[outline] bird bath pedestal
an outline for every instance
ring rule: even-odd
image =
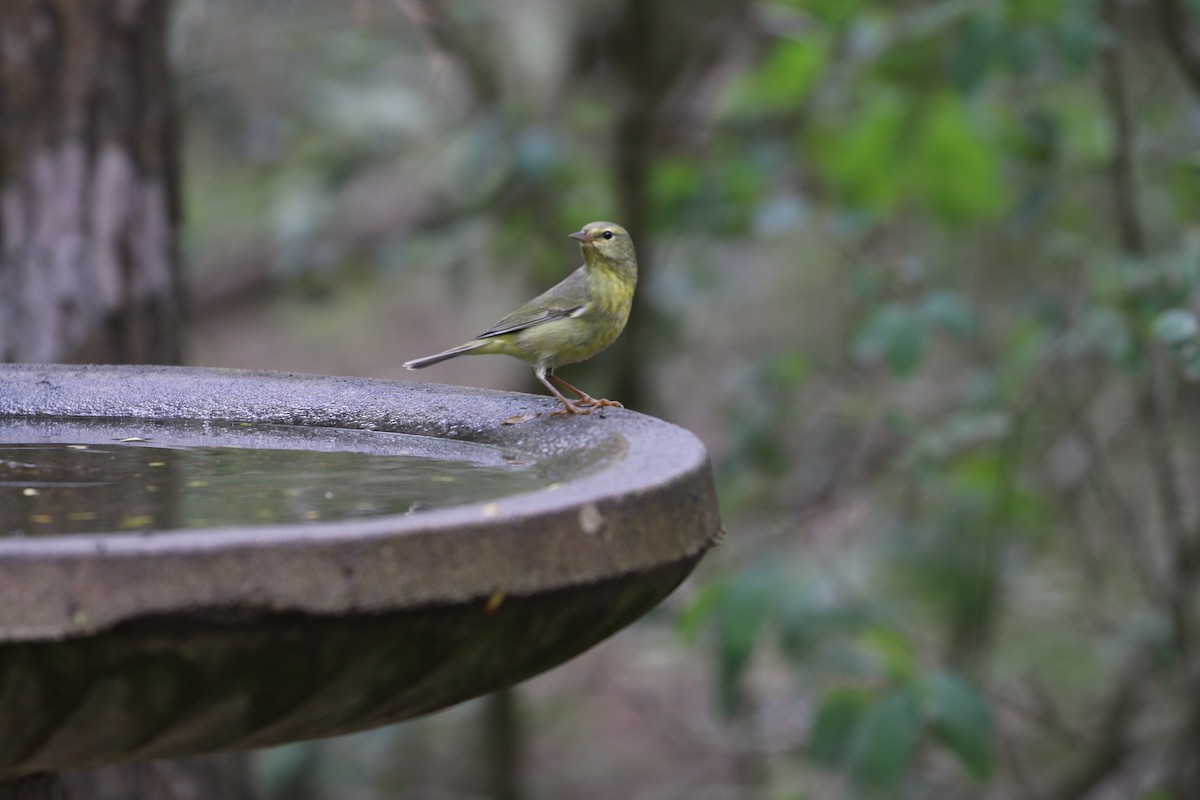
[[[417,716],[514,684],[577,655],[653,608],[683,580],[718,534],[719,522],[708,458],[697,438],[675,426],[622,409],[580,417],[546,415],[512,426],[502,420],[554,408],[550,398],[440,386],[285,374],[176,368],[0,365],[0,787],[72,768],[256,748],[359,730]],[[412,486],[413,475],[452,489],[427,500]],[[282,462],[295,484],[257,484]],[[316,463],[336,465],[340,483],[323,484]],[[265,451],[275,455],[273,468],[256,460]]]

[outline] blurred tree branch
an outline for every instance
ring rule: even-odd
[[[1138,690],[1142,683],[1142,665],[1130,661],[1120,674],[1103,707],[1096,716],[1095,723],[1087,727],[1091,735],[1079,745],[1080,757],[1048,791],[1047,796],[1056,800],[1080,800],[1087,797],[1107,778],[1121,769],[1133,751],[1130,732],[1138,710]]]
[[[1121,483],[1112,473],[1110,466],[1110,455],[1106,453],[1094,425],[1085,414],[1076,414],[1073,423],[1088,455],[1089,469],[1087,473],[1093,496],[1106,510],[1115,530],[1125,546],[1125,554],[1133,565],[1143,591],[1149,600],[1160,602],[1165,598],[1160,577],[1154,563],[1152,546],[1145,538],[1146,525],[1139,519]]]
[[[1196,43],[1196,32],[1184,0],[1154,0],[1160,31],[1169,52],[1173,57],[1184,77],[1194,92],[1200,94],[1200,49]]]
[[[1158,595],[1159,604],[1168,619],[1187,696],[1200,695],[1200,674],[1196,654],[1196,594],[1200,556],[1196,530],[1187,523],[1179,487],[1181,476],[1174,454],[1175,422],[1181,417],[1173,412],[1169,396],[1170,371],[1161,351],[1153,342],[1149,343],[1139,401],[1141,416],[1146,422],[1145,438],[1159,514],[1169,545],[1170,568],[1168,584]],[[1134,131],[1129,109],[1120,38],[1115,38],[1102,49],[1099,58],[1101,88],[1114,138],[1110,177],[1121,249],[1129,257],[1143,259],[1149,254],[1138,207],[1133,169]],[[1111,700],[1100,729],[1108,734],[1065,787],[1063,797],[1081,797],[1095,785],[1090,776],[1102,777],[1128,753],[1127,735],[1135,686],[1143,681],[1139,670],[1127,670]],[[1157,0],[1160,24],[1169,49],[1194,90],[1200,91],[1200,54],[1191,45],[1191,24],[1186,10],[1180,0]],[[1169,766],[1168,783],[1179,798],[1200,795],[1200,770],[1195,752],[1196,735],[1200,730],[1200,704],[1192,708],[1175,734],[1179,757]],[[1118,0],[1100,0],[1100,14],[1103,24],[1115,35],[1120,29]]]
[[[515,687],[508,687],[483,698],[483,745],[482,762],[486,765],[489,796],[493,800],[519,800],[527,796],[522,777],[525,739],[521,717],[520,695]]]
[[[669,137],[686,128],[691,109],[683,102],[709,71],[720,64],[719,54],[737,39],[736,32],[746,24],[748,5],[744,0],[707,0],[701,3],[677,4],[626,0],[612,36],[617,48],[619,91],[613,126],[612,163],[620,219],[637,245],[641,290],[635,295],[633,310],[625,333],[615,344],[617,366],[613,394],[632,407],[646,409],[652,402],[646,364],[661,324],[646,287],[657,270],[656,212],[649,182],[654,161],[664,154]]]
[[[489,56],[488,43],[481,37],[473,36],[453,19],[452,4],[433,2],[425,0],[393,0],[394,4],[425,36],[437,59],[432,67],[435,77],[443,71],[439,67],[441,59],[452,59],[462,66],[477,104],[487,107],[494,105],[501,97],[500,73],[495,60]]]
[[[1186,661],[1192,658],[1196,643],[1193,597],[1200,560],[1195,532],[1187,525],[1178,485],[1180,474],[1174,462],[1172,421],[1175,417],[1167,395],[1170,378],[1161,354],[1155,350],[1147,354],[1148,375],[1141,399],[1142,413],[1147,422],[1147,443],[1161,517],[1171,548],[1171,586],[1167,596],[1167,609],[1178,647]],[[1099,66],[1102,90],[1114,138],[1110,175],[1117,224],[1122,250],[1131,258],[1144,258],[1148,253],[1138,207],[1133,169],[1134,131],[1129,110],[1119,38],[1115,38],[1102,49]],[[1185,46],[1187,42],[1187,14],[1175,0],[1159,0],[1160,10],[1171,15]],[[1100,11],[1102,22],[1114,34],[1121,29],[1117,0],[1101,0]]]
[[[1110,169],[1111,189],[1119,238],[1122,249],[1130,256],[1141,257],[1146,254],[1145,234],[1138,209],[1134,171],[1134,131],[1128,107],[1127,91],[1121,51],[1119,9],[1117,0],[1100,0],[1100,18],[1112,38],[1102,46],[1098,56],[1099,78],[1102,96],[1107,108],[1114,141]]]

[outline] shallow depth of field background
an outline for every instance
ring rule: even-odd
[[[692,429],[711,448],[728,535],[691,580],[649,617],[573,662],[516,689],[516,782],[507,797],[586,800],[930,798],[1200,798],[1200,505],[1196,499],[1200,358],[1196,284],[1200,262],[1200,4],[1194,0],[699,0],[695,2],[487,0],[177,0],[172,44],[184,139],[185,255],[191,312],[188,363],[420,380],[535,391],[529,368],[506,358],[463,358],[414,374],[399,364],[469,338],[580,263],[568,233],[597,218],[630,227],[644,267],[634,319],[617,347],[563,375],[583,388]],[[259,753],[255,773],[266,799],[495,798],[485,699],[394,728]]]

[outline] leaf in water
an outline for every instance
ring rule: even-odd
[[[922,728],[921,708],[917,691],[909,684],[892,691],[866,709],[856,727],[849,751],[849,767],[851,776],[857,783],[873,789],[888,789],[894,787],[907,768],[911,765]]]
[[[972,777],[981,782],[987,780],[992,771],[992,763],[990,742],[993,729],[993,718],[987,702],[975,689],[959,678],[949,673],[939,672],[926,681],[926,689],[928,693],[933,734],[959,761]]]

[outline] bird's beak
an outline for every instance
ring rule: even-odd
[[[569,237],[585,244],[593,242],[594,237],[585,230],[581,230],[569,234]]]

